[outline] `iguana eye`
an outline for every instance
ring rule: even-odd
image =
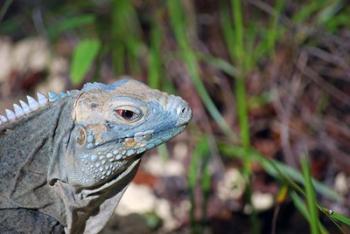
[[[127,121],[132,122],[139,120],[142,116],[140,111],[136,109],[131,107],[126,107],[128,108],[119,108],[115,109],[115,112],[117,116],[122,118],[123,119]]]

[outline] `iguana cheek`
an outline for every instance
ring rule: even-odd
[[[105,125],[101,124],[97,124],[95,125],[87,125],[85,128],[85,129],[87,133],[87,148],[93,148],[94,146],[95,145],[99,144],[103,141],[102,137],[103,133],[107,131],[107,129]]]

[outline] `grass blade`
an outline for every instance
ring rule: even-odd
[[[138,60],[140,55],[144,50],[144,45],[141,39],[141,31],[139,23],[137,16],[136,10],[132,2],[127,0],[112,0],[112,20],[110,28],[113,43],[111,43],[113,68],[116,74],[124,74],[129,71],[133,75],[139,73],[140,69],[140,64]]]
[[[320,232],[318,213],[317,205],[315,192],[311,177],[309,161],[308,163],[307,159],[303,158],[301,161],[302,170],[304,178],[304,182],[306,197],[308,210],[309,212],[309,219],[310,229],[312,234],[319,234]]]
[[[86,39],[79,42],[79,43],[74,50],[73,54],[72,63],[70,71],[70,75],[72,83],[75,85],[79,84],[83,81],[84,77],[89,70],[93,61],[96,57],[98,54],[101,45],[99,40],[95,39]]]
[[[326,209],[327,208],[320,207],[320,210],[333,221],[335,222],[339,222],[344,224],[350,227],[350,219],[349,217],[335,211]]]
[[[294,205],[305,218],[307,220],[311,219],[307,208],[304,202],[301,198],[297,193],[293,191],[293,192],[290,193],[290,195],[292,199]],[[329,233],[325,227],[319,222],[320,229],[322,234],[327,234]]]
[[[161,53],[160,48],[162,36],[160,28],[155,19],[154,22],[152,26],[151,35],[150,60],[148,74],[148,83],[150,87],[159,89],[160,84],[161,68],[161,60],[160,55]]]
[[[83,14],[78,16],[66,18],[62,20],[48,28],[48,32],[49,38],[53,39],[58,37],[61,33],[75,29],[87,25],[94,24],[95,22],[95,15],[91,14]]]
[[[202,233],[201,228],[201,226],[196,222],[195,213],[196,208],[195,193],[195,189],[198,183],[197,183],[200,175],[200,171],[199,169],[201,166],[203,158],[204,157],[209,154],[209,144],[207,136],[202,136],[199,140],[193,153],[192,156],[188,171],[188,182],[190,194],[191,207],[190,212],[190,220],[192,233]],[[201,178],[201,186],[202,186],[206,187],[207,185],[208,180],[207,175],[204,174],[204,178]]]
[[[1,22],[7,11],[11,4],[12,4],[13,0],[6,0],[2,7],[1,6],[0,13],[0,22]]]
[[[349,226],[350,226],[350,218],[342,214],[335,212],[334,212],[329,216],[336,220],[340,222]]]

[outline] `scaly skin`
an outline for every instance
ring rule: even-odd
[[[191,110],[185,101],[178,97],[154,90],[139,82],[132,80],[121,80],[109,85],[97,83],[86,84],[81,91],[75,90],[66,95],[49,94],[50,102],[46,103],[43,98],[39,109],[28,113],[28,107],[22,105],[23,114],[17,105],[16,119],[0,124],[0,232],[13,231],[32,233],[38,231],[59,233],[64,229],[66,233],[96,233],[101,230],[112,214],[128,184],[135,174],[142,154],[158,145],[167,141],[185,129],[191,117]],[[7,112],[8,119],[13,118],[12,113]],[[35,109],[32,104],[29,109]]]

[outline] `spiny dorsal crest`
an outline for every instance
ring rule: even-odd
[[[5,113],[4,115],[0,115],[0,125],[14,121],[25,115],[27,115],[43,107],[44,107],[50,103],[54,102],[70,94],[69,90],[67,93],[62,92],[58,94],[54,92],[49,92],[47,96],[49,97],[47,97],[38,91],[37,95],[37,99],[34,98],[30,96],[27,96],[27,102],[21,100],[20,99],[19,104],[13,104],[13,110],[7,109],[6,108]]]

